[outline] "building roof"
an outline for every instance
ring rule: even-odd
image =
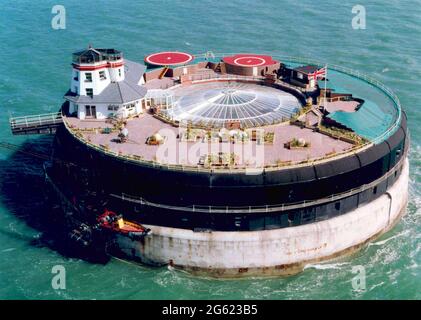
[[[121,51],[114,49],[104,49],[88,47],[87,49],[81,50],[73,53],[73,62],[78,63],[94,63],[104,61],[113,61],[117,60],[122,59],[123,56]]]
[[[99,95],[90,96],[78,95],[70,90],[65,94],[64,98],[75,103],[90,104],[106,103],[113,104],[121,104],[131,102],[142,98],[147,94],[147,89],[143,86],[138,85],[139,82],[144,73],[146,66],[130,61],[125,60],[125,81],[114,82],[110,83]]]
[[[134,62],[129,60],[125,60],[125,79],[130,82],[133,83],[138,84],[143,76],[145,72],[147,67],[145,65],[137,63]]]
[[[315,65],[307,65],[305,66],[301,66],[293,69],[293,70],[307,75],[313,73],[318,70],[319,70],[319,67]]]
[[[83,50],[73,53],[73,62],[88,63],[92,63],[102,61],[102,57],[100,52],[93,48],[90,48]]]
[[[89,96],[81,96],[77,95],[69,90],[65,95],[64,98],[75,103],[92,104],[104,103],[117,104],[121,104],[134,101],[143,98],[146,94],[147,90],[145,87],[135,84],[131,84],[126,81],[122,81],[109,84],[99,95]]]

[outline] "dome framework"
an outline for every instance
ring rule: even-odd
[[[255,127],[268,125],[288,120],[301,109],[301,105],[297,98],[291,94],[274,88],[256,84],[233,82],[213,82],[215,83],[197,84],[185,87],[180,87],[173,90],[175,101],[173,108],[166,110],[166,115],[176,121],[190,123],[194,125],[200,125],[220,128],[225,126],[227,122],[240,122],[241,127],[245,128],[250,127]]]

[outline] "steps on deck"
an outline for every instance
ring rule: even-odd
[[[222,74],[226,73],[226,68],[224,63],[223,62],[219,62],[216,66],[214,70],[214,71]]]
[[[163,78],[169,69],[169,67],[164,67],[158,78],[161,79]]]

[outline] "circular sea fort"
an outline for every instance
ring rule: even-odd
[[[62,111],[64,125],[56,133],[54,155],[57,159],[45,174],[60,194],[66,207],[105,207],[123,215],[125,219],[140,222],[152,230],[151,234],[141,239],[120,238],[117,242],[119,252],[128,258],[154,265],[169,265],[199,274],[228,277],[292,274],[300,271],[307,264],[352,252],[390,229],[405,212],[408,194],[408,137],[406,117],[395,94],[376,80],[346,68],[297,58],[256,54],[194,54],[175,52],[161,52],[148,55],[142,64],[127,60],[119,50],[89,48],[73,54],[71,89],[66,93]],[[79,219],[88,221],[92,211],[82,210]]]

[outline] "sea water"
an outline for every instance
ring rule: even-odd
[[[375,77],[397,92],[407,113],[412,138],[410,156],[410,196],[407,214],[395,228],[354,255],[331,262],[307,266],[303,272],[292,277],[263,279],[225,280],[198,278],[166,268],[152,268],[114,259],[105,264],[95,264],[63,253],[48,230],[45,212],[52,209],[44,201],[43,192],[42,159],[7,149],[0,149],[0,298],[47,299],[253,299],[374,299],[421,298],[421,189],[421,115],[419,111],[421,98],[421,1],[319,1],[271,0],[193,1],[179,0],[157,1],[0,1],[0,142],[13,143],[34,154],[50,154],[52,137],[12,137],[8,123],[8,117],[57,111],[63,100],[63,95],[70,86],[71,52],[91,46],[120,48],[128,59],[142,61],[146,54],[159,51],[175,50],[193,53],[214,52],[248,52],[310,57],[355,69]],[[65,290],[54,290],[52,267],[62,265],[66,273]],[[352,22],[357,13],[352,12],[356,4],[364,5],[366,15],[365,29],[354,29]],[[53,29],[54,5],[64,5],[66,18],[64,29]],[[356,270],[364,270],[366,288],[355,287]]]

